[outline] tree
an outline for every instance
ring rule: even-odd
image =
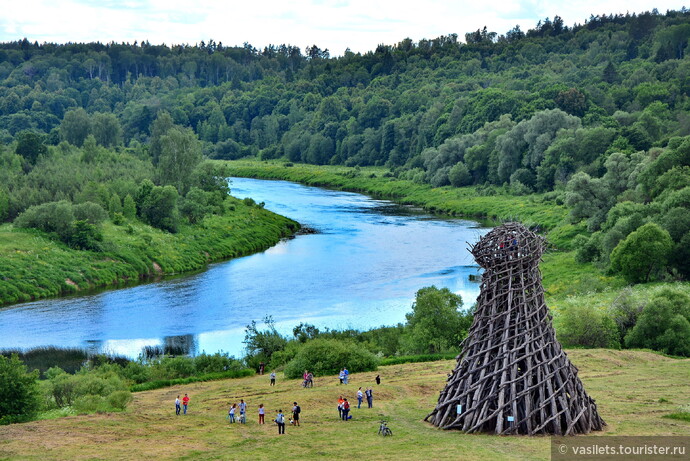
[[[179,214],[177,204],[179,195],[176,188],[170,185],[148,187],[150,182],[144,181],[140,187],[139,204],[140,214],[144,220],[154,227],[172,232],[176,232],[179,224]]]
[[[619,272],[631,283],[649,282],[655,274],[666,268],[673,247],[673,243],[668,232],[654,223],[648,223],[631,233],[620,243],[615,247],[611,254],[611,268],[615,271]]]
[[[587,174],[583,172],[579,172],[573,176],[566,186],[566,205],[571,208],[570,213],[570,218],[575,222],[579,221],[586,217],[589,231],[597,230],[605,220],[607,213],[615,202],[615,197],[611,192],[604,180],[597,178],[592,178]]]
[[[66,112],[60,126],[60,132],[62,139],[76,146],[81,147],[87,137],[91,132],[91,119],[83,108],[77,108]]]
[[[43,136],[37,133],[29,131],[23,131],[17,135],[17,145],[15,151],[16,154],[22,156],[30,165],[34,165],[38,157],[47,153],[47,148],[43,143]]]
[[[122,129],[120,123],[115,114],[109,113],[96,113],[93,117],[93,127],[92,131],[97,143],[102,146],[107,147],[113,147],[119,145],[122,141]]]
[[[158,164],[159,158],[162,152],[162,137],[167,134],[169,130],[175,126],[174,122],[170,114],[166,111],[160,111],[156,118],[151,124],[150,130],[151,134],[150,139],[150,146],[149,151],[151,155],[154,165]]]
[[[256,368],[260,362],[268,363],[275,352],[284,350],[287,344],[287,339],[278,333],[272,316],[268,316],[264,318],[264,323],[267,329],[260,331],[255,320],[245,327],[245,338],[243,342],[246,346],[248,361],[251,366]]]
[[[21,362],[15,353],[11,357],[7,357],[0,355],[0,389],[3,389],[0,393],[0,425],[16,422],[25,421],[33,417],[36,413],[39,407],[39,399],[37,379],[38,379],[38,371],[28,372],[26,366]]]
[[[175,186],[180,195],[185,195],[191,186],[192,173],[197,164],[202,161],[202,155],[200,146],[197,137],[191,129],[175,127],[169,130],[166,134],[161,137],[161,155],[159,160],[158,169],[159,176],[162,184]]]
[[[448,288],[439,289],[434,286],[419,289],[416,294],[415,301],[412,306],[412,312],[406,314],[407,324],[407,329],[404,340],[410,352],[427,353],[441,352],[458,348],[462,340],[466,335],[470,325],[472,317],[470,313],[464,312],[458,310],[463,304],[460,296],[451,292]]]

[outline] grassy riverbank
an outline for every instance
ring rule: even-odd
[[[106,221],[103,228],[103,252],[76,250],[41,233],[16,228],[8,224],[0,226],[0,304],[7,304],[101,288],[114,287],[137,281],[202,269],[210,262],[246,255],[268,248],[299,229],[298,223],[257,206],[253,206],[230,197],[226,212],[222,216],[210,215],[194,226],[182,226],[178,233],[170,234],[135,220],[118,226]]]
[[[268,387],[268,376],[198,383],[136,393],[126,412],[77,416],[0,427],[0,459],[24,460],[53,459],[232,459],[246,457],[257,459],[340,459],[354,456],[364,459],[436,459],[477,459],[550,460],[550,437],[501,437],[486,435],[468,435],[453,431],[442,431],[422,421],[433,407],[454,363],[449,361],[384,366],[376,372],[351,374],[351,385],[339,386],[335,376],[317,377],[314,389],[302,389],[299,380],[286,380],[279,374],[276,387]],[[689,359],[676,360],[645,351],[569,350],[570,358],[578,368],[587,392],[596,400],[601,414],[608,426],[596,436],[685,435],[690,429],[690,422],[665,418],[687,402],[686,384]],[[278,436],[276,428],[270,421],[276,409],[289,410],[294,400],[302,407],[302,424],[299,428],[288,426],[284,436]],[[249,403],[248,424],[229,425],[225,418],[229,402],[239,402],[240,397]],[[358,386],[371,386],[377,373],[382,376],[382,384],[374,387],[374,409],[357,409],[355,395]],[[350,422],[339,421],[335,405],[340,394],[355,402]],[[177,394],[190,393],[189,415],[176,417],[172,403]],[[377,436],[378,421],[386,418],[395,435],[389,438]],[[257,405],[262,402],[267,410],[267,425],[259,426],[256,421]]]

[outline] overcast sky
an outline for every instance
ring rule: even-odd
[[[20,0],[0,0],[0,42],[20,40],[26,37],[33,42],[130,42],[147,40],[153,44],[194,44],[211,39],[231,47],[247,42],[260,49],[269,44],[291,44],[302,49],[313,44],[330,51],[332,56],[342,55],[347,48],[357,53],[375,49],[378,44],[394,45],[406,37],[416,41],[455,33],[463,40],[465,33],[487,26],[489,30],[502,34],[519,24],[523,31],[534,27],[538,20],[559,15],[568,26],[585,21],[592,14],[640,12],[656,8],[662,13],[669,9],[679,10],[686,1],[658,0],[578,0],[500,0],[496,1],[440,0],[259,0],[252,1],[220,0]]]

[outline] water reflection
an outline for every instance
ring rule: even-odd
[[[473,222],[454,219],[441,219],[422,214],[411,208],[350,193],[312,188],[282,181],[264,181],[238,178],[232,180],[232,194],[241,198],[250,196],[273,211],[290,217],[318,231],[287,240],[262,253],[212,265],[205,272],[143,285],[84,296],[27,303],[0,310],[0,322],[8,326],[0,337],[0,348],[28,348],[42,346],[81,347],[135,357],[146,347],[179,348],[189,354],[222,351],[241,356],[245,327],[249,322],[272,315],[280,332],[288,334],[301,322],[313,324],[320,328],[366,328],[403,322],[417,290],[430,285],[446,287],[462,296],[468,308],[479,293],[479,285],[469,277],[480,273],[466,248],[488,231]]]

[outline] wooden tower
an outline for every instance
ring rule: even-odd
[[[574,435],[602,429],[605,424],[598,414],[595,401],[587,395],[577,373],[555,336],[550,314],[546,305],[538,265],[545,248],[545,240],[518,223],[506,223],[485,235],[470,251],[485,270],[472,326],[457,358],[457,365],[440,394],[436,408],[424,419],[441,428],[500,434],[539,434]]]

